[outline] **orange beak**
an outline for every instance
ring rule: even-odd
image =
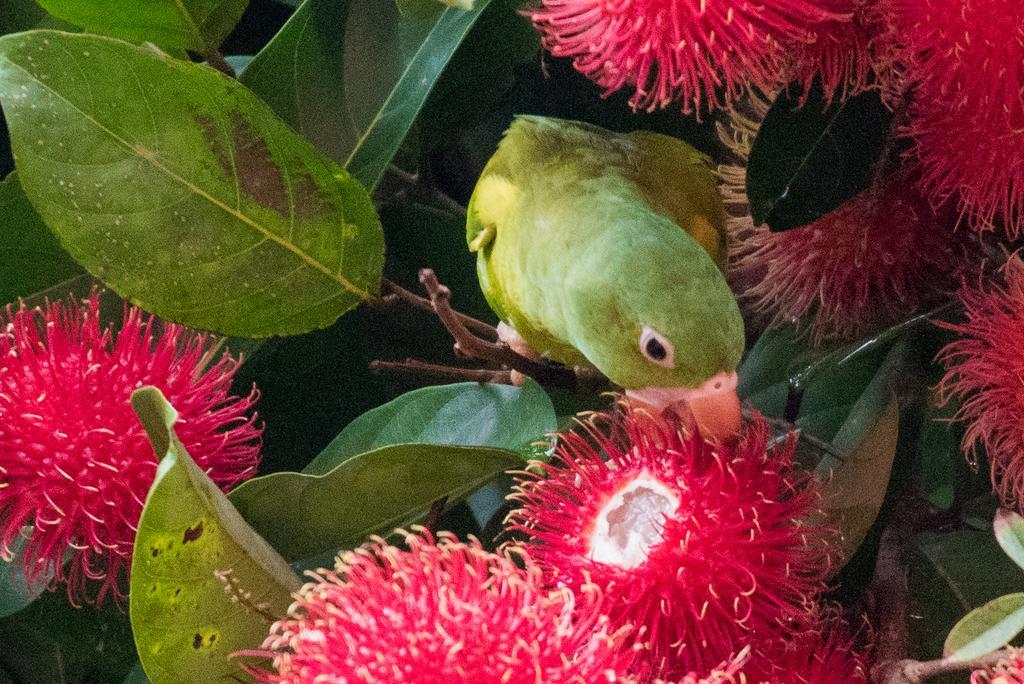
[[[717,441],[721,441],[738,433],[742,425],[740,401],[736,391],[738,374],[722,372],[714,376],[698,388],[647,388],[626,391],[627,398],[661,413],[671,412],[684,418],[692,417],[704,437]]]

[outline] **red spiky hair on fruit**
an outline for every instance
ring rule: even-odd
[[[890,22],[890,32],[900,43],[899,57],[905,85],[910,89],[907,133],[915,142],[913,153],[922,168],[921,186],[936,203],[953,198],[972,226],[979,230],[991,230],[1001,222],[1010,236],[1016,237],[1024,226],[1024,101],[1024,4],[1018,0],[879,0],[879,12]]]
[[[746,114],[738,108],[730,112],[729,121],[717,124],[719,140],[734,154],[737,163],[718,166],[722,196],[729,212],[727,227],[731,238],[729,280],[748,310],[774,323],[793,322],[801,324],[816,344],[855,338],[897,322],[948,299],[965,277],[979,269],[981,248],[972,234],[955,231],[956,213],[949,207],[935,207],[918,192],[912,169],[902,170],[808,225],[782,232],[771,232],[767,226],[753,226],[745,186],[746,164],[754,138],[768,108],[768,102],[752,94],[745,103]]]
[[[779,85],[789,50],[795,45],[813,43],[823,23],[852,21],[851,0],[762,0],[756,3],[736,0],[541,0],[541,6],[529,13],[536,27],[542,31],[544,46],[556,57],[572,57],[574,67],[610,93],[631,85],[635,90],[630,102],[634,108],[652,110],[680,99],[685,114],[726,107],[741,95],[748,83],[770,92]]]
[[[966,423],[963,445],[972,462],[976,463],[976,448],[983,446],[990,464],[993,483],[1004,503],[1019,510],[1024,497],[1024,389],[1020,380],[1024,375],[1024,261],[1015,255],[1002,267],[1006,285],[986,289],[966,288],[960,293],[966,315],[966,323],[940,325],[962,336],[942,350],[937,358],[945,365],[946,374],[940,385],[940,395],[947,401],[955,397],[962,401],[955,418]]]
[[[839,682],[846,684],[868,684],[868,675],[865,654],[859,651],[845,628],[835,620],[830,618],[811,626],[800,633],[777,636],[757,648],[742,669],[740,681],[746,684],[833,684]]]
[[[238,362],[226,354],[214,361],[208,339],[177,325],[161,325],[138,309],[126,307],[123,323],[118,333],[100,325],[99,295],[94,294],[84,305],[70,299],[34,309],[8,307],[0,342],[0,549],[8,559],[28,530],[22,553],[30,579],[53,575],[55,583],[65,582],[70,600],[102,600],[110,593],[125,597],[136,525],[159,462],[129,401],[133,391],[146,384],[158,387],[180,414],[175,431],[198,465],[224,490],[255,473],[262,433],[250,411],[256,399],[255,391],[246,398],[228,394]]]
[[[1011,649],[1009,654],[994,665],[974,670],[971,675],[970,684],[1024,684],[1024,652],[1017,649]]]
[[[601,429],[606,419],[596,415],[577,432],[563,435],[552,463],[543,465],[544,476],[522,473],[514,497],[522,506],[510,515],[511,527],[533,536],[525,547],[546,571],[550,584],[578,589],[595,585],[604,592],[607,610],[615,625],[635,624],[647,628],[637,639],[650,644],[652,668],[669,679],[690,672],[703,672],[734,655],[757,636],[807,619],[809,604],[820,589],[829,569],[832,532],[808,521],[819,512],[819,494],[805,476],[794,473],[792,442],[780,447],[769,447],[769,428],[763,419],[755,420],[735,443],[716,445],[642,412],[630,412],[610,437]]]
[[[764,225],[739,236],[734,248],[733,272],[755,271],[762,273],[740,294],[755,311],[765,314],[775,322],[793,321],[803,325],[816,345],[836,340],[849,340],[891,325],[947,299],[955,291],[968,269],[978,261],[970,237],[955,232],[955,216],[948,210],[934,208],[904,175],[898,175],[877,188],[862,193],[809,225],[783,232],[772,232]]]
[[[450,534],[439,533],[436,545],[429,532],[416,533],[403,533],[408,550],[393,547],[380,540],[339,556],[336,571],[319,570],[298,593],[287,618],[274,624],[262,650],[245,654],[273,659],[273,671],[253,671],[259,682],[278,684],[414,682],[441,684],[496,682],[507,684],[610,682],[625,674],[636,653],[623,646],[628,628],[610,628],[608,619],[598,613],[601,593],[587,586],[575,595],[566,588],[545,589],[539,569],[524,555],[522,569],[509,556],[487,552],[475,541],[461,543]]]
[[[866,11],[865,0],[851,0],[849,8],[851,18],[847,20],[823,22],[816,28],[815,41],[808,43],[797,43],[789,52],[788,65],[779,86],[794,85],[802,88],[805,100],[815,82],[820,86],[824,102],[828,103],[837,98],[842,100],[860,93],[876,85],[880,79],[873,69],[876,61],[872,44],[877,39],[873,13]]]

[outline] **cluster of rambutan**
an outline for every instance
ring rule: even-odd
[[[862,663],[842,625],[817,603],[831,564],[833,532],[823,524],[816,488],[794,468],[792,443],[772,447],[766,423],[757,419],[737,438],[722,445],[642,412],[627,412],[618,418],[593,418],[563,438],[553,461],[521,474],[510,526],[529,539],[494,553],[446,534],[406,533],[402,549],[379,539],[340,556],[335,571],[318,571],[257,654],[271,663],[253,667],[253,675],[264,682],[570,682],[677,683],[865,681]],[[124,596],[137,521],[159,460],[129,405],[131,392],[144,384],[159,387],[180,413],[176,429],[189,454],[225,489],[255,472],[261,434],[251,410],[256,395],[233,397],[228,391],[237,362],[226,354],[216,361],[208,338],[125,307],[118,333],[103,325],[98,294],[81,303],[70,299],[38,308],[8,308],[0,343],[0,540],[6,553],[18,546],[30,576],[52,575],[74,602]]]
[[[721,445],[637,411],[618,419],[596,416],[562,438],[553,460],[519,475],[510,527],[527,539],[492,553],[442,534],[436,540],[427,532],[404,533],[404,549],[378,541],[340,556],[335,571],[319,570],[301,590],[286,619],[275,624],[263,650],[247,654],[270,658],[272,670],[253,670],[261,682],[307,684],[319,681],[372,682],[620,682],[633,684],[739,682],[812,683],[867,681],[862,660],[840,622],[816,604],[830,568],[835,533],[824,524],[816,488],[794,468],[792,442],[772,448],[766,423],[756,419],[737,440]]]
[[[929,203],[937,205],[952,199],[974,227],[985,231],[1000,222],[1016,237],[1024,223],[1024,120],[1024,5],[1016,0],[765,0],[755,3],[739,0],[544,0],[529,13],[551,54],[572,58],[575,66],[609,93],[624,87],[633,87],[632,106],[651,110],[679,100],[685,113],[732,108],[750,87],[767,94],[792,86],[809,91],[813,82],[821,84],[826,100],[845,98],[869,88],[880,88],[895,109],[905,116],[904,134],[914,141],[913,157],[918,161],[915,182]]]

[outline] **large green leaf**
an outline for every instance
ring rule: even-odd
[[[962,662],[972,660],[1004,646],[1024,629],[1024,593],[1017,592],[997,598],[970,612],[953,627],[945,641],[944,656],[951,661]]]
[[[452,502],[468,495],[503,471],[523,466],[525,461],[514,452],[495,448],[428,445],[394,445],[351,457],[326,474],[276,473],[248,481],[234,490],[230,496],[232,502],[252,526],[289,560],[296,560],[359,544],[372,534],[389,532],[396,527],[411,523],[426,513],[434,501],[445,498]]]
[[[164,454],[139,521],[131,571],[130,616],[142,666],[153,684],[218,681],[242,674],[237,663],[229,658],[238,649],[259,647],[269,628],[268,621],[285,614],[292,592],[300,586],[299,579],[272,547],[249,527],[220,490],[189,456],[172,430],[177,414],[156,388],[145,387],[133,393],[132,403],[158,455]]]
[[[739,394],[766,415],[782,419],[785,410],[791,379],[809,367],[827,357],[834,348],[812,349],[805,335],[801,336],[793,326],[781,326],[764,332],[745,359],[739,371]],[[853,409],[876,378],[889,352],[888,347],[883,346],[822,369],[805,382],[796,425],[807,433],[825,441],[831,441],[836,438]],[[866,411],[847,427],[844,448],[849,448],[857,439],[856,429],[866,430],[878,416]],[[884,410],[889,398],[876,383],[870,400],[876,411]]]
[[[306,474],[323,475],[351,456],[392,445],[403,444],[427,444],[495,447],[515,451],[525,449],[556,429],[556,416],[550,399],[535,382],[529,380],[521,387],[494,384],[464,383],[421,388],[405,394],[384,405],[365,413],[350,424],[303,470]]]
[[[927,660],[943,656],[945,636],[965,614],[1002,595],[1019,591],[1024,584],[1024,573],[1001,551],[990,531],[957,531],[945,534],[928,533],[920,535],[915,541],[911,553],[909,584],[911,593],[910,614],[911,657]]]
[[[165,49],[184,49],[204,53],[216,50],[234,27],[249,4],[249,0],[36,0],[52,15],[93,33],[115,37],[139,43],[151,42]]]
[[[277,36],[251,63],[241,79],[279,114],[334,159],[344,164],[366,187],[373,188],[393,158],[449,59],[490,1],[478,0],[471,11],[446,7],[436,18],[415,13],[402,15],[396,3],[377,0],[306,0]]]
[[[876,519],[887,491],[898,441],[899,407],[891,392],[892,381],[905,362],[909,344],[903,339],[890,348],[883,347],[821,370],[808,381],[795,425],[808,434],[831,443],[834,454],[820,453],[808,446],[798,453],[801,463],[814,469],[821,481],[826,510],[831,520],[841,529],[843,558],[848,561],[863,542]],[[778,418],[783,416],[791,378],[810,365],[826,357],[827,350],[812,350],[792,327],[781,327],[764,333],[740,368],[740,392],[765,414]]]
[[[5,266],[0,271],[0,303],[8,303],[83,274],[83,270],[62,248],[53,234],[42,221],[26,197],[15,173],[0,182],[0,258]]]
[[[0,102],[5,108],[22,185],[34,206],[72,256],[116,291],[165,318],[232,335],[257,337],[298,333],[328,325],[346,311],[377,293],[383,260],[382,231],[367,193],[359,184],[280,122],[264,104],[239,84],[207,67],[181,62],[112,39],[39,31],[0,38]]]
[[[802,89],[793,88],[778,95],[761,125],[753,144],[747,167],[746,187],[752,216],[757,224],[767,223],[772,230],[781,231],[807,224],[829,212],[867,188],[873,176],[875,166],[883,153],[893,113],[884,105],[878,92],[872,91],[826,105],[819,88],[815,88],[807,104],[802,105]]]
[[[86,606],[75,607],[70,604],[64,587],[52,592],[46,592],[22,610],[0,620],[0,673],[6,672],[17,684],[91,684],[121,681],[138,658],[134,646],[129,622],[121,607],[108,600],[102,607]]]
[[[896,344],[888,354],[871,381],[851,408],[831,443],[839,456],[825,455],[818,466],[817,473],[822,483],[825,510],[842,532],[842,548],[844,559],[849,560],[863,542],[881,510],[888,488],[898,443],[900,415],[898,402],[892,395],[892,381],[906,360],[908,345],[905,341]]]
[[[943,402],[933,393],[924,412],[920,435],[917,441],[917,452],[918,460],[915,468],[922,492],[930,504],[940,510],[949,510],[955,499],[959,476],[965,472],[967,465],[960,449],[962,428],[951,420],[960,406],[956,401]]]

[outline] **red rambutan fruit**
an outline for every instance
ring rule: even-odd
[[[763,420],[755,420],[735,443],[715,445],[646,414],[633,411],[610,437],[601,432],[599,416],[584,424],[583,433],[564,434],[552,462],[543,466],[545,475],[521,474],[514,496],[522,506],[510,515],[511,526],[534,537],[525,547],[546,572],[550,584],[578,589],[596,584],[605,596],[605,608],[615,625],[637,625],[642,629],[632,636],[651,649],[645,658],[653,671],[666,678],[702,672],[735,655],[759,635],[803,621],[828,572],[834,532],[806,521],[820,520],[819,495],[806,476],[794,473],[793,444],[769,448],[769,428]]]
[[[320,570],[300,590],[287,618],[274,624],[262,651],[244,654],[271,658],[274,672],[254,671],[259,681],[276,684],[313,684],[317,682],[458,684],[479,682],[577,684],[618,681],[636,656],[624,643],[629,627],[610,629],[608,618],[597,613],[601,595],[592,587],[582,587],[577,595],[565,588],[546,589],[539,569],[524,555],[522,569],[511,556],[486,552],[475,540],[465,544],[442,532],[435,543],[430,533],[404,533],[407,551],[379,540],[339,556],[336,571]]]
[[[680,99],[684,113],[727,107],[750,84],[768,91],[778,86],[789,50],[793,45],[814,43],[822,23],[851,21],[851,0],[762,0],[756,3],[736,0],[542,0],[541,6],[529,13],[536,27],[542,31],[544,45],[555,57],[572,57],[575,68],[610,93],[629,85],[636,89],[629,103],[635,108],[652,110]]]
[[[872,69],[874,60],[871,47],[875,32],[870,24],[870,15],[862,10],[865,0],[851,0],[848,9],[851,17],[847,20],[823,22],[816,26],[814,42],[797,43],[789,51],[788,66],[779,86],[794,84],[802,88],[805,98],[816,81],[820,85],[824,100],[827,104],[835,99],[844,100],[869,88],[878,79]]]
[[[731,280],[747,284],[740,295],[753,310],[778,322],[789,321],[802,323],[816,346],[832,341],[853,339],[895,323],[948,298],[979,259],[970,237],[955,232],[955,216],[948,210],[934,208],[902,173],[875,189],[864,192],[809,225],[783,232],[771,232],[765,225],[735,233]]]
[[[840,682],[844,684],[868,684],[868,671],[864,656],[855,647],[853,641],[844,630],[828,624],[817,624],[801,633],[767,642],[766,646],[756,649],[740,671],[741,677],[737,680],[750,684],[832,684]]]
[[[262,433],[250,411],[257,394],[237,398],[228,394],[237,362],[226,354],[213,364],[207,338],[175,325],[160,326],[138,309],[127,307],[120,332],[101,327],[97,293],[84,304],[69,300],[33,309],[8,307],[0,340],[0,548],[8,558],[18,537],[29,534],[22,553],[30,578],[53,575],[54,584],[66,582],[69,599],[101,602],[110,591],[119,599],[125,595],[137,522],[159,462],[130,403],[131,392],[146,384],[158,387],[180,414],[175,430],[191,456],[225,490],[256,472]]]
[[[955,199],[972,226],[979,230],[991,230],[1001,220],[1010,236],[1016,237],[1024,226],[1024,21],[1024,4],[1017,0],[880,0],[880,12],[891,24],[890,33],[900,42],[899,55],[903,77],[911,91],[906,132],[915,142],[913,152],[922,168],[921,183],[927,195],[937,202]]]
[[[999,661],[995,665],[973,671],[971,675],[970,684],[1024,684],[1024,652],[1012,648],[1007,657]]]
[[[945,365],[946,373],[939,387],[941,396],[945,401],[957,396],[962,402],[955,417],[966,424],[962,445],[970,460],[976,464],[976,448],[983,445],[990,466],[993,484],[1007,507],[1020,507],[1024,499],[1024,261],[1014,255],[1003,267],[1005,286],[992,286],[988,290],[967,288],[960,293],[965,308],[966,322],[942,325],[962,336],[942,349],[938,358]]]

